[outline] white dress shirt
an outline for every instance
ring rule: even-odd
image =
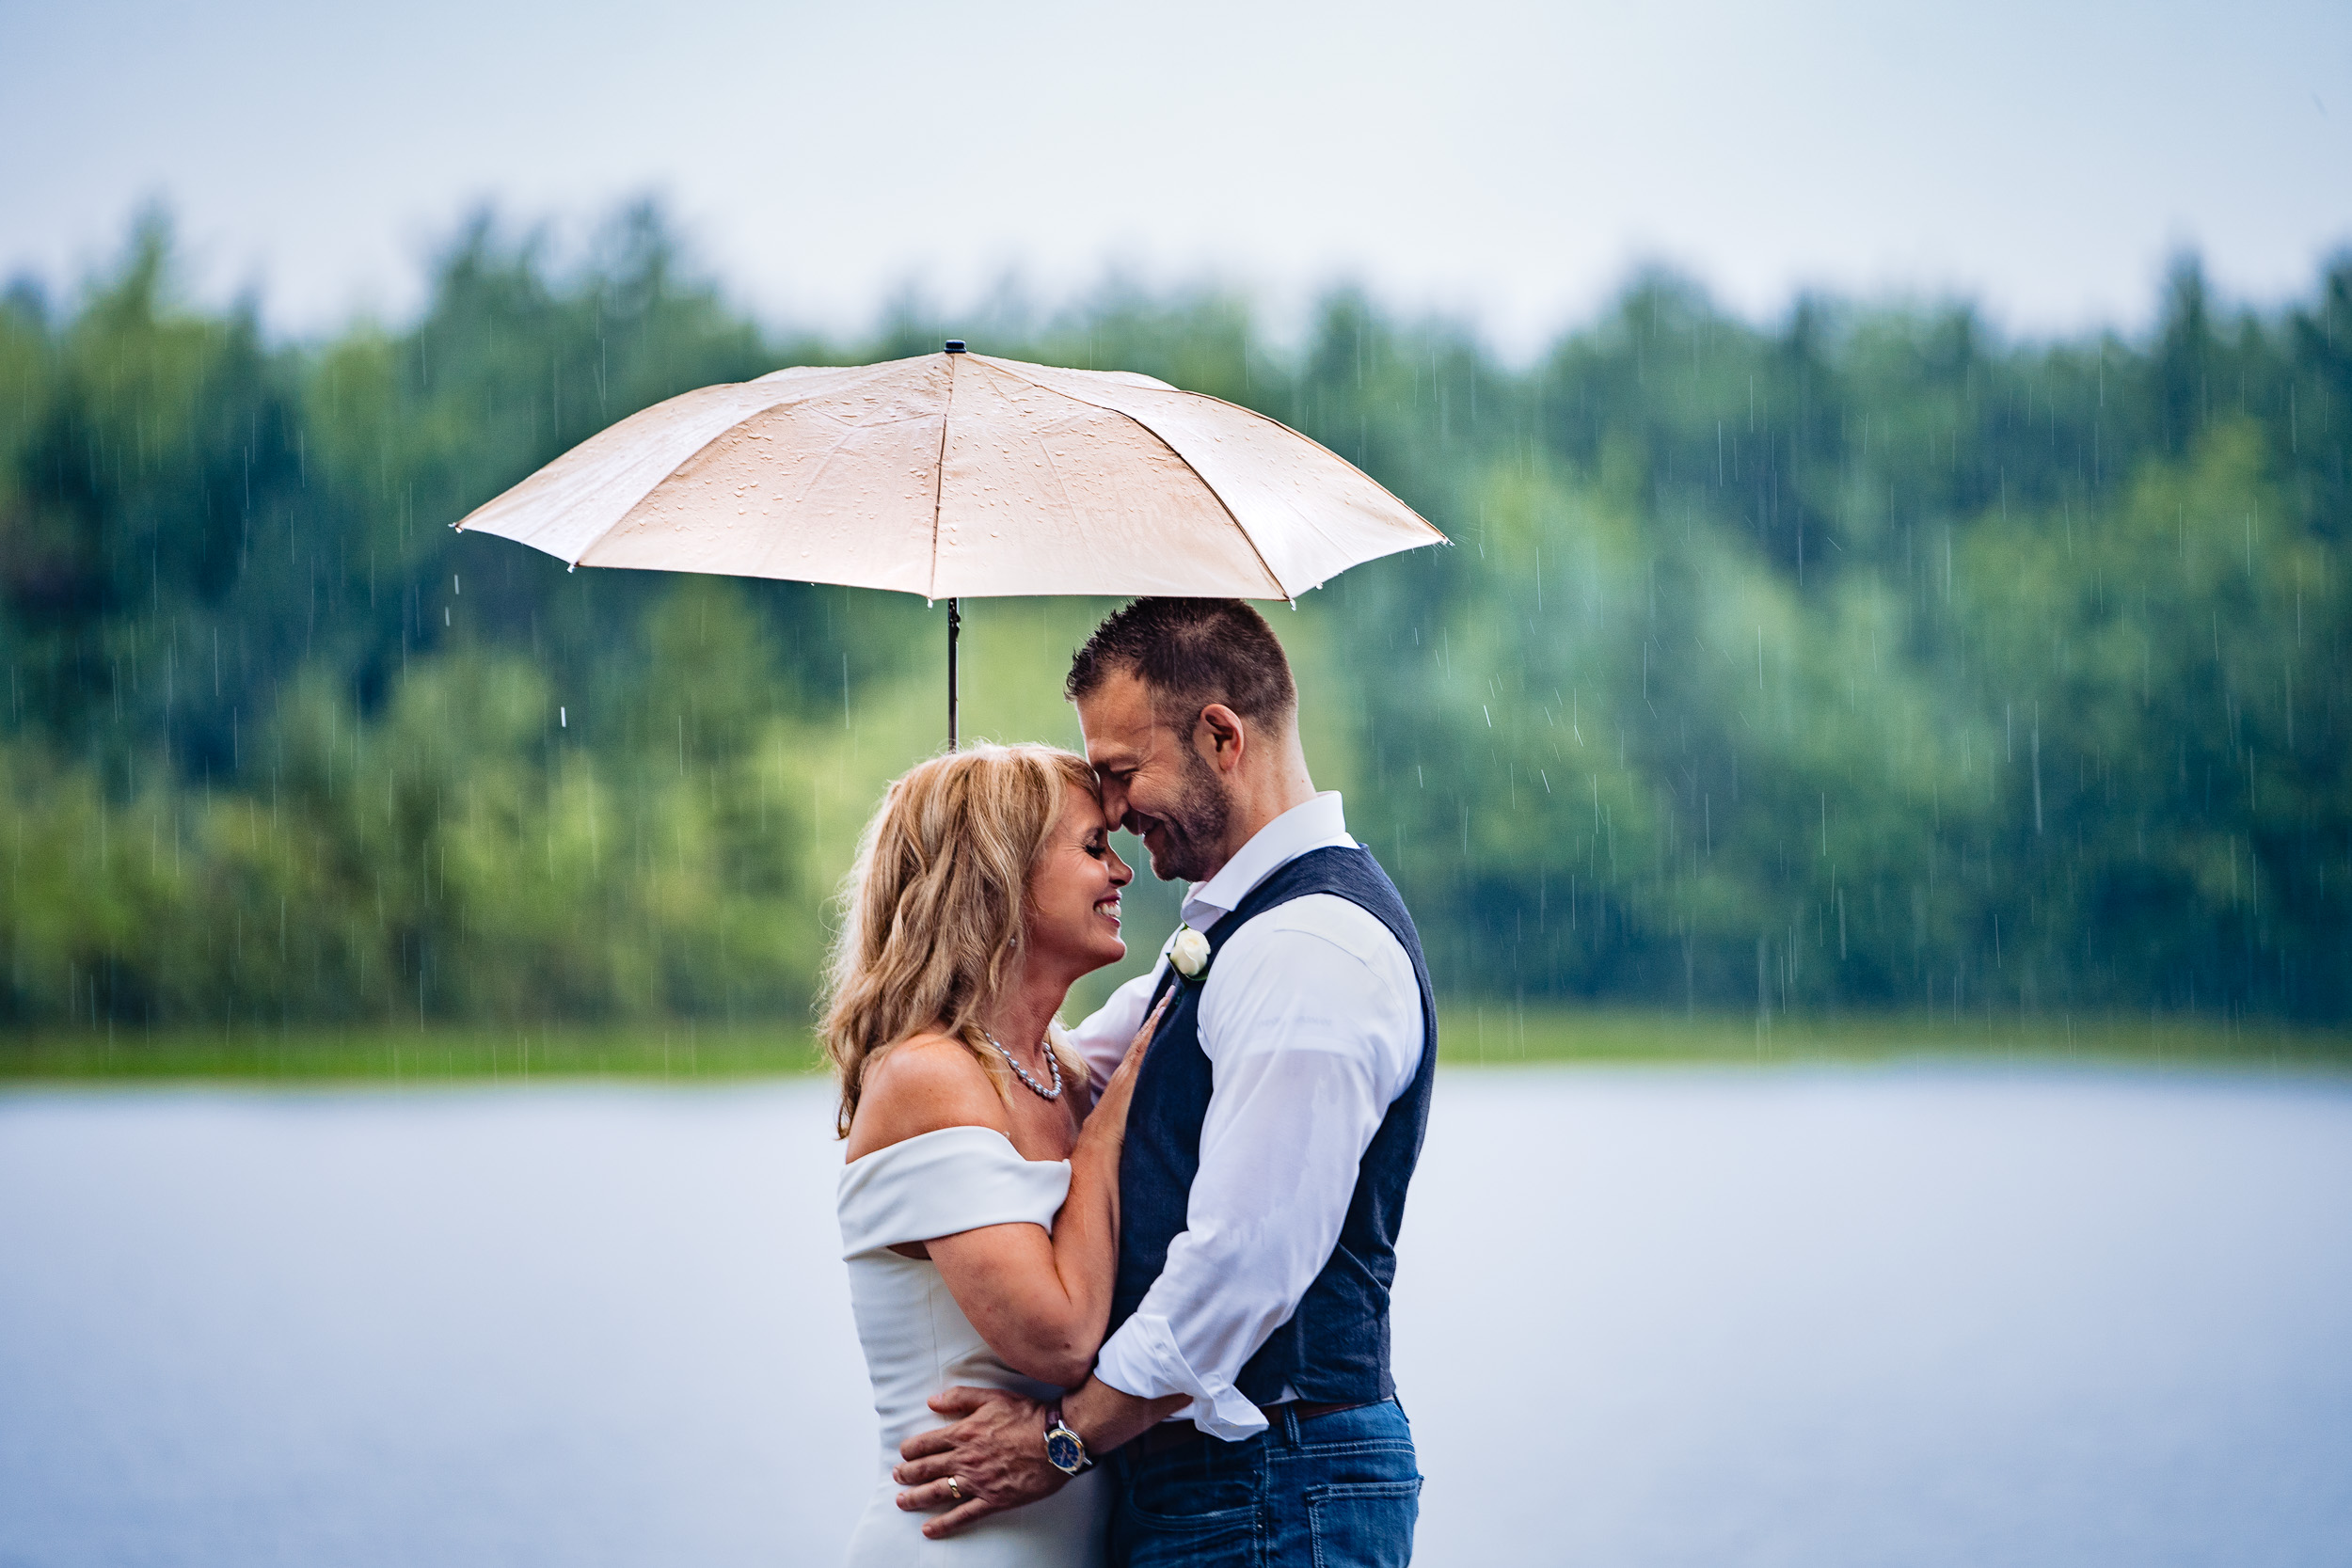
[[[1198,1015],[1200,1043],[1214,1074],[1185,1221],[1138,1310],[1101,1348],[1095,1373],[1108,1386],[1147,1399],[1186,1393],[1193,1403],[1179,1413],[1219,1439],[1239,1440],[1267,1428],[1267,1418],[1232,1386],[1244,1364],[1292,1314],[1335,1248],[1367,1148],[1391,1104],[1409,1087],[1424,1040],[1419,989],[1408,954],[1377,918],[1347,899],[1322,893],[1295,898],[1249,921],[1226,942],[1207,973]],[[1326,792],[1270,821],[1212,879],[1190,888],[1183,907],[1184,924],[1204,932],[1268,876],[1299,855],[1329,846],[1351,847],[1338,793]],[[1073,1033],[1101,1083],[1116,1066],[1141,1022],[1168,955],[1147,974],[1124,985]]]

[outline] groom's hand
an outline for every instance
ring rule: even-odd
[[[893,1479],[909,1489],[898,1494],[897,1506],[910,1512],[950,1510],[923,1525],[923,1533],[933,1540],[947,1537],[993,1513],[1039,1500],[1057,1491],[1070,1479],[1045,1458],[1046,1408],[1038,1402],[1005,1391],[957,1386],[930,1398],[929,1406],[942,1417],[958,1418],[953,1425],[918,1433],[901,1445],[902,1463],[894,1468]]]

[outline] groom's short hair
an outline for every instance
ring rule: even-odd
[[[1296,689],[1284,651],[1265,619],[1244,600],[1227,598],[1143,597],[1105,617],[1073,658],[1065,686],[1065,696],[1074,702],[1089,696],[1116,673],[1131,673],[1152,691],[1155,713],[1187,732],[1201,707],[1218,702],[1247,720],[1262,724],[1287,723],[1295,716]]]

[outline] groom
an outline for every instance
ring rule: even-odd
[[[931,1403],[957,1424],[909,1439],[897,1473],[908,1509],[954,1508],[925,1527],[934,1538],[1048,1494],[1089,1462],[1113,1469],[1112,1564],[1401,1564],[1409,1560],[1420,1482],[1411,1435],[1391,1379],[1389,1310],[1395,1242],[1434,1085],[1437,1021],[1415,927],[1388,877],[1346,832],[1339,795],[1314,791],[1296,733],[1296,691],[1283,650],[1262,616],[1239,600],[1144,598],[1106,618],[1075,657],[1067,681],[1112,821],[1141,836],[1158,878],[1189,880],[1183,927],[1152,974],[1124,987],[1078,1033],[1102,1082],[1158,996],[1173,991],[1136,1085],[1120,1172],[1121,1234],[1110,1328],[1090,1380],[1051,1407],[996,1390],[949,1389]]]

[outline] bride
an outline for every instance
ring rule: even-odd
[[[1099,1472],[1087,1471],[1041,1503],[993,1515],[948,1541],[927,1540],[921,1515],[899,1511],[889,1472],[904,1438],[939,1421],[925,1401],[953,1384],[1007,1388],[1047,1402],[1086,1379],[1107,1324],[1117,1249],[1119,1164],[1136,1048],[1099,1093],[1055,1017],[1074,979],[1123,957],[1120,892],[1134,875],[1112,849],[1093,772],[1083,758],[1050,747],[983,746],[925,762],[893,784],[863,837],[828,977],[823,1039],[840,1078],[838,1130],[848,1146],[836,1201],[856,1319],[882,1423],[879,1480],[850,1546],[850,1568],[941,1561],[961,1568],[1082,1568],[1100,1560],[1107,1499]]]

